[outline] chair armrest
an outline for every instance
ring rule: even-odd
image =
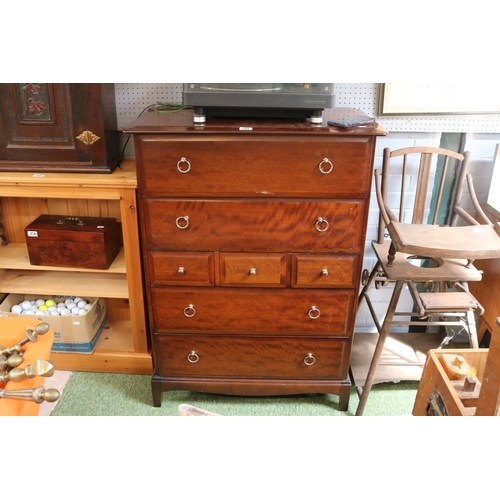
[[[466,178],[467,178],[467,182],[469,190],[470,197],[474,207],[476,210],[476,216],[479,216],[480,220],[481,218],[485,224],[492,225],[492,223],[487,216],[481,207],[478,201],[473,183],[473,180],[471,174],[468,174]]]
[[[390,225],[392,220],[397,221],[397,219],[394,214],[384,201],[382,193],[380,177],[380,172],[377,170],[375,170],[374,175],[375,175],[375,179],[376,195],[379,208],[383,219],[386,226]]]

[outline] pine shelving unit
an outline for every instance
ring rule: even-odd
[[[74,295],[105,298],[108,315],[108,321],[92,354],[62,353],[50,353],[56,369],[67,370],[146,374],[152,374],[152,362],[148,345],[143,291],[136,197],[137,179],[134,159],[127,159],[112,174],[74,173],[64,173],[0,172],[0,206],[1,222],[8,244],[0,247],[0,294],[15,293],[41,295]],[[123,247],[108,271],[35,266],[30,265],[23,229],[42,213],[72,216],[90,216],[113,217],[122,223]]]

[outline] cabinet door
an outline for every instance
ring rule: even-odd
[[[20,170],[71,171],[75,172],[96,171],[95,167],[108,166],[108,156],[118,156],[118,131],[114,135],[111,130],[116,128],[116,110],[114,106],[114,89],[95,84],[39,83],[5,83],[0,85],[0,170]],[[80,135],[89,130],[90,134]]]

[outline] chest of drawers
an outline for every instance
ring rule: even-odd
[[[350,391],[348,371],[364,245],[376,137],[386,132],[378,126],[343,131],[325,125],[265,120],[213,119],[203,125],[194,125],[190,110],[171,115],[146,114],[124,131],[134,134],[144,264],[154,369],[152,384],[154,406],[160,406],[164,390],[190,390],[235,395],[285,395],[305,393],[331,393],[339,395],[339,408],[347,409]]]

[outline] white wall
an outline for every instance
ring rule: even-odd
[[[493,161],[496,144],[500,142],[500,115],[482,117],[472,116],[458,116],[426,118],[378,118],[377,121],[389,131],[388,135],[378,139],[375,160],[375,168],[381,168],[382,152],[385,147],[393,149],[416,145],[439,145],[442,132],[462,132],[467,134],[465,149],[471,152],[471,161],[470,170],[473,176],[478,198],[481,203],[486,201],[493,170]],[[182,84],[123,84],[115,84],[119,128],[132,122],[145,107],[156,102],[182,102]],[[358,108],[371,116],[377,116],[379,84],[373,83],[338,83],[336,87],[336,106]],[[364,268],[371,270],[374,264],[374,256],[370,242],[377,236],[378,208],[372,191],[365,249]],[[363,305],[357,313],[355,331],[362,332],[376,331],[367,307]],[[385,310],[392,290],[389,286],[379,290],[372,290],[371,297],[375,308],[382,315]],[[128,143],[125,156],[133,156],[132,140]],[[406,302],[411,311],[411,300],[404,295],[402,305]]]

